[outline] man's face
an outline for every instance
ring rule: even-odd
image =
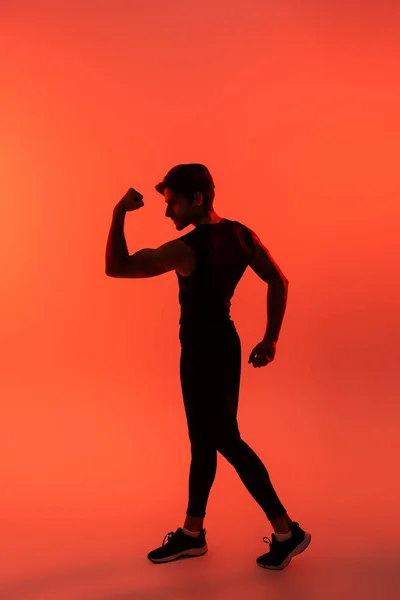
[[[195,206],[189,202],[185,196],[174,192],[170,188],[165,188],[164,193],[165,201],[167,206],[166,213],[166,217],[172,219],[176,227],[179,231],[191,224],[195,215]]]

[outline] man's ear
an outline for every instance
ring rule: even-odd
[[[193,201],[197,204],[198,202],[200,206],[200,199],[202,199],[202,193],[200,192],[195,192],[193,196]]]

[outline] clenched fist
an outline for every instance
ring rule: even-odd
[[[144,206],[143,195],[134,189],[130,188],[123,198],[120,201],[117,206],[123,208],[127,211],[131,211],[136,210]]]
[[[253,368],[258,368],[263,367],[274,360],[275,355],[276,351],[276,341],[269,340],[264,338],[260,343],[255,346],[250,355],[248,362],[253,364]]]

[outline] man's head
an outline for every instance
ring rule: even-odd
[[[178,230],[183,229],[191,224],[196,224],[213,212],[213,204],[215,193],[215,188],[213,180],[208,170],[204,165],[198,164],[186,164],[179,165],[170,170],[162,182],[155,186],[156,191],[164,195],[167,206],[166,211],[166,217],[172,219],[175,223]]]

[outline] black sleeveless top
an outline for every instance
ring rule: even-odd
[[[193,248],[197,265],[190,276],[184,277],[177,272],[179,287],[179,300],[181,308],[180,325],[180,339],[197,337],[208,337],[213,334],[217,334],[228,328],[235,328],[230,315],[231,300],[237,285],[243,275],[251,260],[255,245],[251,232],[247,227],[239,222],[223,218],[219,223],[200,225],[180,239]]]

